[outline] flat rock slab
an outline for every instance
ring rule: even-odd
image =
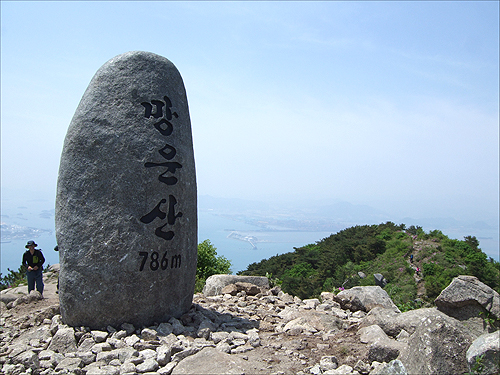
[[[60,302],[63,321],[71,326],[88,326],[97,330],[110,325],[118,326],[125,322],[140,326],[182,315],[191,306],[195,280],[197,249],[197,200],[194,158],[189,110],[183,81],[176,67],[166,58],[147,52],[129,52],[112,58],[98,70],[84,94],[68,129],[61,157],[56,200],[56,233],[60,257]]]
[[[220,352],[217,348],[206,347],[196,354],[189,357],[180,362],[172,371],[172,375],[185,374],[235,374],[242,375],[252,373],[248,371],[248,362],[236,356]]]
[[[407,334],[411,335],[416,332],[419,326],[425,321],[440,319],[444,321],[453,321],[466,333],[474,337],[475,335],[472,327],[467,326],[455,319],[434,308],[423,308],[412,310],[402,313],[397,313],[393,310],[378,307],[373,309],[364,317],[360,323],[360,327],[367,327],[375,324],[381,327],[387,335],[395,338],[404,330]]]
[[[7,289],[0,291],[0,301],[4,302],[6,304],[15,300],[28,294],[27,286],[18,286],[20,287],[16,287]]]

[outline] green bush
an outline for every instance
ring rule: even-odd
[[[425,233],[422,228],[421,226],[417,226],[411,225],[410,227],[406,229],[406,232],[412,235],[417,235],[418,239],[422,239],[425,235]]]
[[[416,295],[416,285],[408,283],[390,283],[384,288],[393,301],[398,307],[402,305],[402,308],[407,310],[411,309],[410,306],[413,306]]]
[[[295,277],[307,278],[311,276],[316,273],[311,264],[305,262],[301,262],[301,263],[296,264],[290,269],[285,272],[284,276]]]
[[[408,239],[408,235],[406,233],[402,232],[399,232],[395,235],[395,239],[402,240],[406,240]]]
[[[415,262],[419,262],[431,256],[433,252],[434,249],[426,246],[415,256],[414,260]]]
[[[384,229],[380,234],[376,236],[377,238],[386,241],[388,241],[392,239],[392,234],[390,230],[388,229]]]
[[[271,274],[267,272],[266,273],[265,277],[267,277],[269,281],[269,284],[271,288],[282,285],[283,281],[276,277],[276,278]]]
[[[327,278],[323,284],[322,289],[324,291],[334,292],[335,290],[335,286],[334,279],[332,278]]]
[[[425,285],[427,296],[430,299],[435,299],[448,284],[447,284],[445,279],[441,277],[433,275],[429,275],[425,277]]]
[[[302,299],[311,298],[318,296],[321,292],[320,288],[318,288],[316,284],[314,279],[299,276],[297,277],[286,275],[283,278],[283,283],[281,287],[283,292],[291,294],[298,297]]]
[[[21,265],[18,270],[19,271],[14,271],[8,268],[9,274],[2,277],[2,275],[0,272],[0,290],[2,290],[13,287],[16,287],[22,284],[27,284],[26,277],[26,266]]]
[[[435,276],[433,275],[440,274],[443,270],[443,268],[442,267],[437,265],[438,264],[430,263],[424,263],[422,267],[423,271],[425,276]]]
[[[427,236],[429,238],[433,238],[438,240],[442,240],[448,237],[441,232],[443,231],[437,230],[432,230],[432,232],[431,230]]]
[[[231,262],[223,256],[217,256],[216,248],[211,243],[208,239],[198,245],[198,255],[196,276],[195,291],[196,293],[202,291],[205,284],[206,279],[210,276],[217,274],[231,274]]]

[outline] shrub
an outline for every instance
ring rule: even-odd
[[[26,266],[21,265],[18,270],[19,271],[14,271],[8,268],[9,274],[2,277],[2,275],[0,272],[0,291],[12,287],[16,287],[22,284],[26,284]]]
[[[205,284],[206,279],[210,276],[217,274],[231,274],[231,262],[223,256],[217,256],[216,248],[211,243],[208,239],[198,245],[198,254],[195,289],[195,292],[201,292]]]
[[[443,278],[438,277],[438,276],[431,275],[425,277],[425,285],[427,297],[430,299],[435,299],[447,285],[445,279]]]

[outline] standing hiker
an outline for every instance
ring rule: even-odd
[[[27,269],[28,293],[35,289],[35,283],[36,285],[36,289],[43,297],[43,290],[44,288],[42,272],[43,272],[43,264],[45,259],[40,249],[34,249],[37,245],[34,241],[30,240],[25,247],[28,249],[23,256],[22,263]]]

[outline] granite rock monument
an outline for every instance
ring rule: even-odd
[[[85,326],[97,329],[110,325],[117,326],[125,322],[140,326],[180,316],[190,309],[194,289],[197,255],[197,201],[195,168],[191,127],[186,92],[180,73],[168,59],[152,53],[136,51],[122,54],[111,59],[98,70],[85,92],[69,126],[62,151],[57,187],[56,208],[56,233],[60,257],[60,304],[63,321],[70,326]]]

